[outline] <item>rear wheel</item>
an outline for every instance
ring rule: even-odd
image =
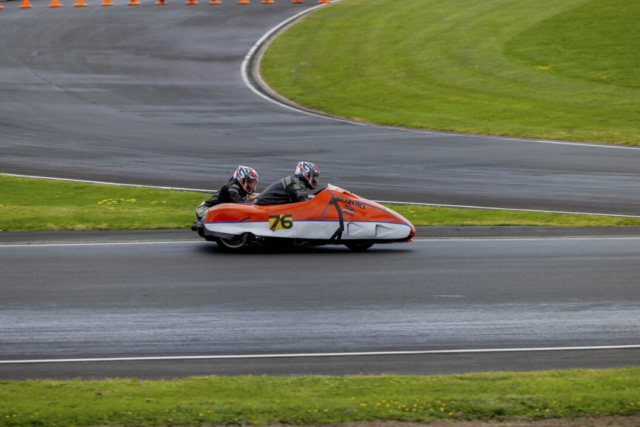
[[[248,245],[248,239],[245,234],[237,235],[230,238],[224,238],[220,237],[216,238],[216,241],[221,250],[228,252],[238,252],[244,250]]]
[[[363,252],[373,246],[373,243],[349,243],[344,245],[346,246],[346,247],[355,252]]]

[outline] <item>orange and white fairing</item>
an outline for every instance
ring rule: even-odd
[[[240,235],[244,233],[251,233],[256,236],[268,238],[282,238],[341,242],[358,241],[368,241],[378,243],[408,241],[415,235],[415,228],[410,222],[397,213],[375,202],[361,198],[354,194],[335,186],[330,185],[305,202],[276,205],[257,205],[223,204],[212,207],[206,216],[205,223],[206,234],[214,236]]]

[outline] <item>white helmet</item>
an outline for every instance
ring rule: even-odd
[[[236,170],[233,176],[234,181],[244,189],[248,194],[252,194],[256,189],[257,182],[259,181],[257,172],[253,168],[244,166],[239,166]]]

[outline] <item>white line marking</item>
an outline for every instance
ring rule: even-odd
[[[619,345],[616,346],[558,347],[535,348],[479,349],[443,350],[408,351],[355,352],[337,353],[320,353],[286,354],[244,355],[214,355],[192,356],[167,356],[96,358],[58,359],[8,360],[1,360],[0,364],[23,364],[46,363],[101,362],[132,361],[156,361],[179,360],[205,360],[258,359],[291,358],[338,357],[417,355],[462,354],[500,353],[517,352],[535,352],[613,350],[640,349],[640,345]]]
[[[577,146],[597,148],[610,148],[617,149],[636,150],[640,150],[640,147],[632,146],[625,146],[601,143],[572,142],[566,141],[542,140],[532,140],[513,138],[504,137],[498,136],[489,137],[484,135],[464,134],[450,134],[453,135],[463,137],[463,136],[470,137],[479,137],[487,139],[489,138],[508,141],[523,142],[530,142],[557,145]]]
[[[415,237],[411,242],[375,243],[378,245],[391,245],[412,243],[441,242],[462,242],[493,241],[504,241],[508,242],[521,241],[578,240],[640,240],[640,236],[605,236],[601,237],[595,236],[553,236],[547,237],[543,236],[537,237],[495,237],[488,236],[484,237]],[[175,241],[149,241],[127,242],[95,242],[81,243],[77,242],[61,243],[45,243],[41,244],[35,243],[0,244],[0,249],[5,248],[22,248],[45,247],[76,246],[93,246],[126,245],[183,244],[211,244],[210,242],[202,241],[193,241],[177,240]],[[327,246],[339,246],[343,244],[336,245],[324,245]]]
[[[566,141],[523,139],[498,136],[490,136],[474,134],[463,134],[451,132],[444,132],[380,125],[372,123],[360,122],[346,118],[341,118],[326,114],[319,114],[310,111],[281,95],[264,82],[259,72],[259,67],[262,57],[257,58],[254,77],[265,91],[269,92],[272,96],[267,95],[253,85],[248,77],[250,73],[249,64],[253,62],[253,56],[257,54],[264,43],[273,35],[299,18],[326,5],[319,5],[304,11],[286,20],[272,28],[255,43],[247,54],[241,66],[241,75],[246,86],[259,96],[270,102],[287,109],[311,116],[355,125],[409,132],[436,135],[444,137],[459,137],[478,138],[519,142],[588,147],[597,148],[607,148],[633,150],[639,151],[640,147],[612,145],[601,143],[574,142]],[[274,97],[278,96],[287,102],[280,101]],[[333,4],[341,0],[333,0]]]
[[[170,187],[146,185],[134,184],[119,183],[98,181],[62,178],[47,177],[39,176],[23,175],[4,173],[0,173],[0,175],[12,177],[29,178],[36,179],[49,180],[93,184],[127,187],[142,187],[167,190],[188,191],[210,193],[215,193],[215,190],[198,189],[175,187]]]
[[[312,116],[336,121],[365,126],[365,124],[358,123],[347,119],[341,119],[313,113],[287,104],[269,96],[260,91],[251,83],[249,66],[252,62],[254,55],[259,51],[262,46],[272,35],[303,16],[325,6],[326,5],[322,4],[303,11],[289,18],[275,26],[266,33],[254,44],[245,57],[241,65],[241,75],[246,86],[256,94],[268,101],[290,110]],[[260,79],[265,86],[268,87],[265,82]],[[333,2],[340,1],[335,0]]]
[[[521,209],[494,207],[443,204],[425,203],[411,202],[371,200],[377,203],[385,203],[399,205],[412,205],[438,207],[461,209],[496,210],[512,211],[517,212],[532,212],[541,213],[564,214],[603,216],[627,218],[640,218],[639,216],[599,213],[572,212],[566,211],[556,211]],[[142,187],[167,190],[186,191],[209,193],[216,193],[217,190],[198,189],[175,187],[165,187],[148,185],[130,184],[96,181],[60,178],[0,173],[0,175],[15,177],[60,181],[80,183],[85,183],[103,185],[109,185],[127,187]]]

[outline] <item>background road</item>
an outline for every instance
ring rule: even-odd
[[[640,308],[637,286],[637,260],[640,255],[640,239],[544,239],[540,240],[423,240],[409,244],[374,247],[369,253],[356,254],[340,247],[308,249],[295,253],[256,253],[238,256],[219,253],[215,244],[192,242],[50,246],[0,246],[4,284],[0,315],[0,360],[97,357],[307,353],[377,351],[628,345],[637,343]],[[344,373],[377,372],[426,373],[474,370],[544,368],[577,366],[596,367],[637,364],[640,350],[605,352],[567,353],[401,357],[366,357],[355,360],[268,361],[178,362],[161,365],[108,363],[95,365],[0,365],[0,377],[85,375],[104,376],[129,374],[156,377],[184,374],[229,373]]]
[[[219,6],[184,7],[182,0],[161,8],[153,6],[99,8],[97,0],[90,1],[88,8],[47,9],[48,2],[36,0],[32,10],[18,10],[18,2],[6,3],[0,19],[0,172],[198,188],[218,188],[238,164],[247,164],[259,170],[262,187],[292,171],[296,162],[304,158],[320,165],[324,180],[374,199],[637,215],[640,210],[640,150],[548,144],[483,137],[410,132],[352,125],[290,111],[259,98],[244,85],[239,71],[241,62],[253,44],[271,27],[316,2],[303,5],[280,4],[239,6],[230,0]]]

